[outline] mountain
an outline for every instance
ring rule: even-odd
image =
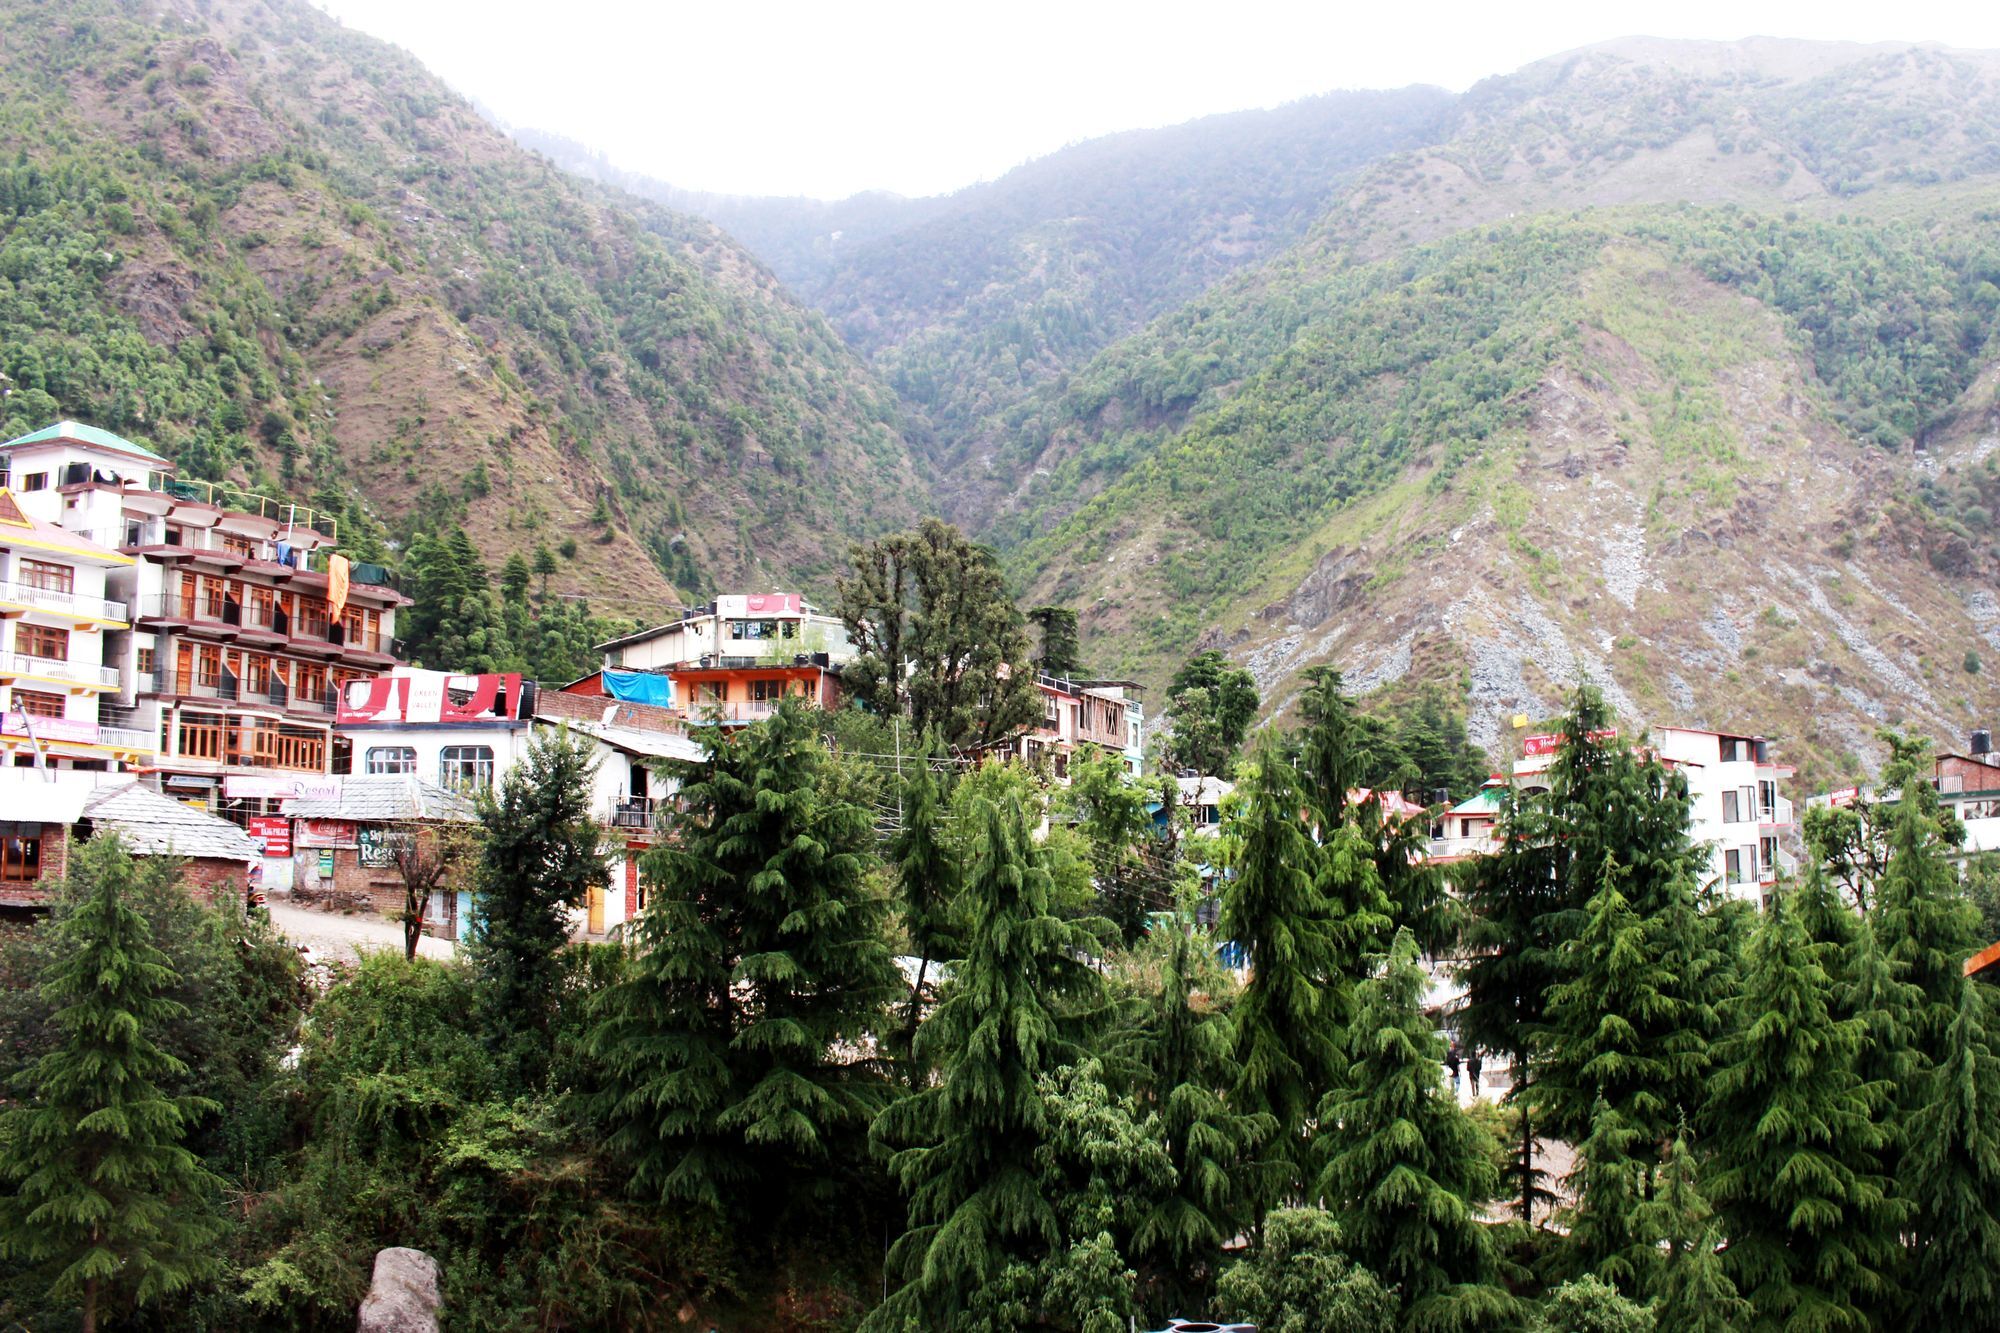
[[[1272,109],[1213,116],[1178,126],[1113,135],[1072,146],[949,196],[919,200],[872,194],[834,203],[697,195],[621,173],[576,144],[531,131],[520,136],[567,167],[707,217],[750,246],[790,288],[821,309],[899,394],[930,463],[937,501],[952,518],[973,527],[1012,476],[1001,460],[1025,428],[1023,412],[1037,390],[1057,382],[1111,342],[1178,306],[1233,271],[1275,255],[1300,238],[1355,173],[1378,158],[1434,139],[1453,100],[1439,89],[1331,93]]]
[[[1631,42],[1560,57],[1468,93],[1444,142],[1376,163],[1291,251],[1231,278],[1101,354],[1036,405],[988,529],[1034,597],[1075,604],[1100,662],[1158,682],[1191,645],[1222,645],[1253,668],[1280,713],[1307,665],[1336,662],[1363,691],[1422,676],[1463,683],[1477,740],[1503,749],[1510,714],[1546,715],[1580,675],[1600,680],[1627,718],[1756,730],[1775,736],[1814,781],[1871,769],[1885,721],[1948,738],[1995,716],[1989,658],[1997,652],[1992,319],[2000,306],[1995,57],[1927,49]]]
[[[908,522],[928,507],[904,441],[898,404],[826,324],[713,225],[577,181],[511,142],[403,52],[341,27],[302,0],[173,0],[143,7],[98,0],[56,6],[13,0],[0,5],[0,312],[0,368],[11,380],[4,425],[15,430],[71,415],[151,442],[196,476],[226,477],[349,511],[347,531],[392,550],[414,533],[462,521],[489,563],[544,544],[562,554],[552,592],[589,594],[601,610],[643,617],[706,588],[824,581],[850,539]]]

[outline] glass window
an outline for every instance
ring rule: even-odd
[[[1725,850],[1725,878],[1728,883],[1739,883],[1743,881],[1741,858],[1740,851],[1734,848]]]
[[[49,474],[45,472],[29,473],[23,477],[20,489],[25,492],[39,491],[47,488]]]
[[[13,710],[39,717],[60,718],[65,716],[65,697],[60,694],[25,690],[17,688],[13,691]]]
[[[1741,818],[1738,793],[1734,790],[1727,790],[1722,793],[1722,818],[1725,823],[1740,822]]]
[[[440,784],[448,788],[486,788],[491,786],[494,772],[494,752],[490,746],[451,746],[441,750],[440,771]]]
[[[19,582],[25,586],[42,590],[69,593],[74,591],[74,570],[68,566],[36,560],[24,559],[19,562]]]
[[[20,882],[37,880],[40,876],[40,837],[7,836],[0,839],[0,880]]]
[[[752,700],[761,702],[776,701],[783,696],[785,682],[781,679],[760,678],[750,682]]]
[[[370,747],[365,754],[365,772],[370,775],[387,775],[414,774],[416,770],[416,752],[412,747]]]
[[[68,661],[69,630],[18,622],[16,632],[16,648],[20,654],[53,661]]]

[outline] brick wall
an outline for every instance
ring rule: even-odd
[[[555,722],[570,721],[686,734],[687,722],[671,710],[653,705],[631,703],[613,700],[608,697],[572,695],[556,691],[542,691],[537,694],[535,715],[538,719]]]
[[[245,862],[213,858],[190,858],[183,863],[182,883],[196,899],[208,903],[241,908],[246,903],[249,868]]]

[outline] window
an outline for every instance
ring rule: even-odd
[[[65,696],[58,694],[25,690],[17,688],[13,691],[13,710],[38,717],[61,718],[65,716]]]
[[[1727,883],[1739,883],[1743,881],[1741,852],[1737,849],[1725,849],[1725,879]]]
[[[486,788],[491,786],[494,772],[494,752],[490,746],[450,746],[441,750],[440,769],[440,785],[449,788]]]
[[[740,620],[731,622],[732,636],[738,639],[756,640],[765,639],[774,639],[778,637],[778,622],[771,620]]]
[[[47,488],[49,475],[47,472],[37,472],[24,475],[20,489],[24,492],[38,491]]]
[[[784,695],[784,681],[780,679],[765,679],[761,678],[750,681],[751,700],[761,702],[769,702],[779,700]]]
[[[1761,816],[1768,820],[1774,816],[1776,807],[1776,785],[1774,781],[1761,780],[1758,785],[1758,803]]]
[[[70,593],[74,591],[74,570],[67,566],[43,561],[23,559],[19,563],[19,581],[23,586],[48,591]]]
[[[1741,812],[1739,806],[1739,795],[1734,789],[1722,792],[1723,822],[1728,823],[1741,822]]]
[[[256,559],[258,554],[256,544],[249,538],[225,533],[222,537],[222,548],[225,552],[249,559]]]
[[[16,627],[16,651],[24,655],[55,661],[68,661],[69,631],[21,622]]]
[[[416,770],[416,751],[410,747],[371,747],[365,753],[365,772],[370,775],[387,775],[414,774]]]
[[[1759,864],[1764,868],[1767,877],[1774,872],[1777,865],[1778,854],[1777,839],[1772,837],[1759,839],[1758,852]]]
[[[137,672],[143,676],[149,676],[155,671],[155,649],[151,647],[142,647],[137,650]]]
[[[40,856],[41,848],[40,825],[17,825],[11,826],[18,830],[35,829],[36,833],[17,832],[0,836],[0,881],[22,882],[38,880],[41,873]]]

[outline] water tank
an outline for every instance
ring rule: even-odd
[[[1970,753],[1975,756],[1988,756],[1992,750],[1992,732],[1987,729],[1976,729],[1970,734],[1969,749]]]

